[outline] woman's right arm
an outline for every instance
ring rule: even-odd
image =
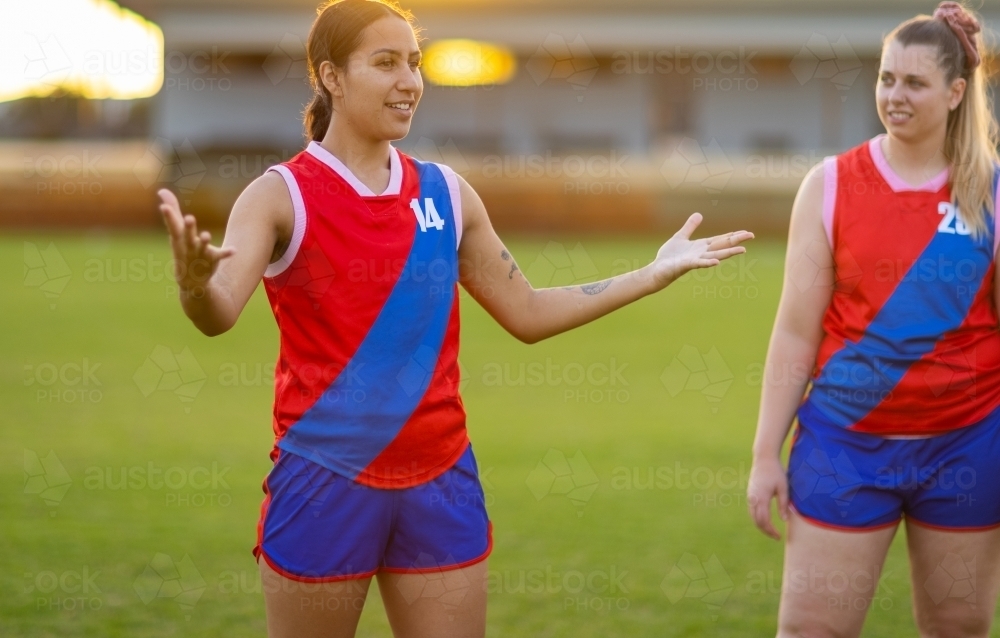
[[[269,263],[279,258],[291,235],[294,217],[291,199],[281,176],[272,172],[260,176],[246,188],[235,203],[229,217],[222,247],[212,246],[209,231],[198,231],[193,215],[183,215],[176,197],[166,188],[158,192],[161,199],[160,210],[169,231],[179,295],[184,312],[199,330],[210,337],[223,333],[232,327],[260,281]]]
[[[748,509],[758,528],[772,538],[781,539],[771,519],[771,500],[777,497],[779,515],[786,521],[788,514],[788,480],[780,459],[780,453],[808,383],[823,335],[822,320],[832,295],[834,280],[834,266],[832,254],[823,225],[824,166],[820,163],[807,174],[795,199],[791,217],[782,294],[765,362],[757,430],[753,446],[753,463],[748,486]]]

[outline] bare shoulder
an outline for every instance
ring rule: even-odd
[[[809,170],[799,187],[792,209],[792,221],[814,220],[816,224],[821,224],[825,184],[825,161],[821,161]]]
[[[460,175],[456,174],[460,192],[463,221],[463,232],[467,232],[474,229],[481,224],[488,221],[486,210],[481,198],[471,185]]]
[[[294,223],[294,210],[290,194],[282,176],[275,172],[265,172],[246,187],[237,200],[232,210],[231,221],[250,225],[268,224],[274,231],[279,243],[290,236]]]
[[[265,208],[274,211],[285,211],[292,215],[293,207],[290,194],[282,176],[276,172],[266,172],[258,177],[247,186],[241,194],[237,201],[237,205],[242,203],[248,205],[257,210]]]

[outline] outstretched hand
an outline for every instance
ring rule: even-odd
[[[665,287],[689,271],[698,268],[707,268],[717,265],[723,260],[746,251],[742,243],[754,238],[753,232],[745,231],[738,231],[707,238],[692,240],[691,236],[703,219],[701,213],[693,213],[679,231],[660,248],[652,265],[653,277],[658,289]]]
[[[211,234],[207,231],[198,232],[194,216],[182,214],[177,197],[167,189],[159,189],[158,194],[162,200],[159,207],[169,232],[175,267],[175,278],[181,293],[191,293],[198,297],[203,293],[204,287],[215,272],[221,260],[234,254],[234,249],[211,246]]]

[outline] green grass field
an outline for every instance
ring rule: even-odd
[[[169,256],[165,235],[11,235],[0,240],[4,308],[0,338],[3,418],[0,472],[0,586],[0,636],[264,636],[264,608],[252,548],[271,442],[271,372],[279,340],[263,291],[259,288],[234,330],[217,338],[205,338],[184,318],[164,266]],[[570,334],[528,347],[510,337],[464,294],[461,360],[467,378],[463,393],[496,534],[490,561],[489,636],[773,636],[779,596],[782,546],[758,533],[747,516],[744,496],[759,395],[760,370],[780,289],[783,245],[758,241],[741,263],[687,277],[665,291]],[[511,241],[508,245],[536,287],[602,278],[647,261],[657,242],[602,240]],[[871,637],[914,636],[903,533],[899,533],[864,634]],[[361,622],[360,636],[390,635],[374,586]]]

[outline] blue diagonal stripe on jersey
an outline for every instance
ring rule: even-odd
[[[896,387],[910,367],[931,351],[945,334],[958,328],[965,320],[991,263],[993,238],[992,217],[986,217],[990,228],[985,237],[975,240],[970,236],[937,232],[876,315],[858,342],[849,341],[825,363],[806,400],[840,427],[850,427],[864,418]]]
[[[445,223],[441,231],[429,226],[425,232],[415,223],[415,237],[403,271],[372,326],[349,363],[315,403],[288,430],[277,445],[284,450],[305,457],[333,471],[353,479],[387,447],[408,420],[425,394],[441,349],[451,313],[457,272],[456,231],[450,196],[443,174],[435,164],[416,162],[420,183],[419,205],[425,209],[425,198],[432,198],[438,212]],[[400,206],[409,209],[409,202],[401,202]]]

